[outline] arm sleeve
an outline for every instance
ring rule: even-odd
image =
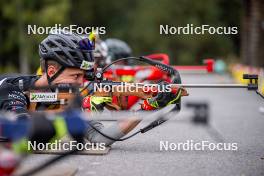
[[[115,139],[119,139],[126,135],[121,130],[117,122],[114,124],[108,127],[104,127],[103,124],[97,121],[90,121],[90,124],[94,127],[102,132],[102,133],[107,135]],[[112,144],[117,141],[114,141],[103,136],[96,131],[92,128],[89,128],[87,131],[85,139],[86,138],[89,142],[94,143],[105,143],[106,147],[107,146],[113,145]]]
[[[23,93],[18,87],[18,86],[5,82],[0,85],[0,110],[7,111],[15,112],[19,116],[23,116],[28,113],[27,108],[28,101],[24,94]]]

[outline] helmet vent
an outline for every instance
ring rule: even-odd
[[[59,57],[63,58],[63,60],[66,60],[67,59],[62,51],[55,51],[56,53]]]
[[[46,43],[50,48],[56,48],[57,46],[52,42],[50,41]]]
[[[57,40],[55,41],[59,43],[64,47],[68,46],[66,44],[66,43],[61,40]]]
[[[41,44],[40,46],[40,50],[45,53],[47,53],[48,50]]]
[[[75,40],[71,40],[76,44],[79,43]]]
[[[76,52],[70,51],[70,53],[73,57],[77,57]]]

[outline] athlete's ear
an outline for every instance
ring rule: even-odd
[[[48,65],[47,73],[49,77],[51,77],[57,72],[57,68],[53,65]]]

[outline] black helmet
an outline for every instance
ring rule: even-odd
[[[63,66],[64,67],[71,67],[78,68],[86,70],[92,69],[93,67],[94,60],[92,50],[93,52],[94,46],[91,41],[87,38],[83,38],[79,36],[76,34],[65,31],[60,30],[58,31],[52,31],[47,38],[46,38],[40,43],[39,48],[39,54],[42,59],[47,60],[53,60],[57,62]]]
[[[102,68],[106,66],[106,65],[111,63],[111,58],[108,51],[108,48],[105,42],[99,38],[98,37],[95,41],[95,48],[94,53],[95,63],[98,67]]]
[[[132,51],[128,44],[123,41],[122,41],[118,39],[114,39],[113,38],[105,40],[106,46],[107,44],[109,54],[111,57],[112,61],[122,58],[130,57],[132,53]]]
[[[93,73],[94,59],[93,54],[94,46],[93,42],[86,38],[80,36],[76,34],[63,30],[58,30],[54,31],[51,31],[47,38],[42,41],[39,46],[39,54],[41,58],[45,61],[45,69],[47,69],[47,60],[52,60],[58,62],[62,67],[52,78],[48,78],[49,83],[55,79],[65,68],[77,68],[85,70],[89,72],[92,71]]]

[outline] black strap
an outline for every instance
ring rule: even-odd
[[[45,69],[48,81],[49,86],[51,87],[52,80],[53,82],[65,69],[64,65],[63,67],[62,65],[61,67],[51,78],[48,74],[48,64],[46,60],[45,63]],[[49,88],[53,91],[55,91],[51,89],[53,88]]]

